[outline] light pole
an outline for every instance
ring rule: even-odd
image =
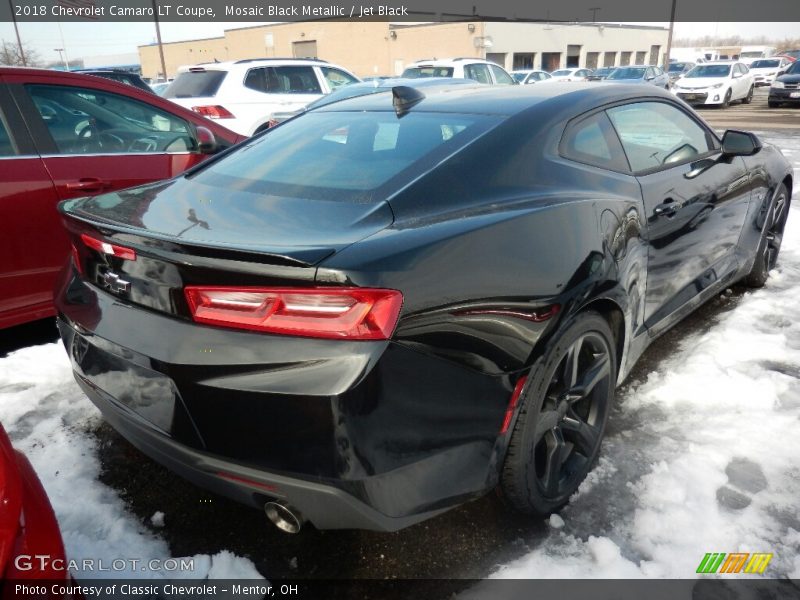
[[[665,72],[669,72],[669,59],[671,51],[673,37],[675,17],[676,11],[676,4],[677,0],[672,0],[670,23],[666,51],[664,61],[664,68]]]
[[[20,58],[23,66],[27,66],[27,61],[24,53],[24,49],[22,44],[17,22],[15,16],[14,8],[10,0],[9,1],[9,6],[12,19],[17,40]]]
[[[165,82],[168,80],[164,53],[158,16],[158,11],[157,0],[152,0],[154,18],[161,66],[163,77]]]
[[[53,50],[59,53],[60,60],[64,63],[65,69],[66,71],[70,71],[69,66],[67,62],[64,57],[64,48],[56,48]]]

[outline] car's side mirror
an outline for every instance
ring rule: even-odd
[[[785,70],[780,70],[782,71],[778,71],[777,76],[781,76],[785,74]]]
[[[743,75],[740,73],[734,73],[733,76],[733,78],[739,78]]]
[[[197,151],[201,154],[209,155],[215,153],[220,149],[215,136],[212,131],[206,127],[202,126],[196,126]]]
[[[651,81],[655,79],[655,76],[651,75],[649,76],[647,76],[646,79],[647,81]]]
[[[758,152],[762,147],[762,143],[756,135],[750,132],[730,129],[725,132],[722,139],[722,154],[729,156],[749,156]]]

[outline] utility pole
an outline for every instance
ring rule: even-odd
[[[64,48],[56,48],[53,50],[59,53],[60,60],[64,63],[65,69],[65,71],[70,71],[69,66],[64,56]]]
[[[158,11],[157,0],[152,0],[155,26],[161,65],[164,81],[168,81],[165,59],[158,17]]]
[[[671,51],[674,29],[675,18],[676,12],[676,4],[677,0],[672,0],[670,23],[666,51],[664,59],[664,71],[667,72],[669,71],[669,59]]]
[[[11,1],[12,0],[8,0],[9,7],[16,35],[20,57],[22,62],[22,66],[27,66],[27,63],[19,31],[17,22],[15,17],[14,8]]]

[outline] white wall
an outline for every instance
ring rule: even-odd
[[[631,52],[631,64],[633,64],[637,52],[643,51],[647,53],[645,62],[649,64],[651,60],[650,54],[651,46],[656,45],[660,46],[658,64],[663,64],[668,34],[667,29],[658,28],[592,24],[501,23],[487,22],[485,26],[485,35],[492,38],[492,47],[486,50],[491,53],[506,53],[505,66],[509,71],[513,66],[513,53],[535,52],[534,69],[542,68],[541,57],[543,52],[561,52],[560,68],[566,67],[567,45],[581,45],[579,66],[586,67],[586,53],[599,51],[598,66],[604,66],[604,51],[616,52],[615,65],[619,65],[622,52]]]

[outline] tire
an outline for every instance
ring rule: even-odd
[[[760,240],[756,252],[754,264],[749,274],[743,279],[743,283],[749,287],[758,288],[763,287],[767,281],[771,270],[776,266],[788,213],[790,200],[786,188],[782,183],[774,193],[765,217]]]
[[[780,105],[780,103],[775,101],[768,101],[768,107],[771,108],[778,108]]]
[[[543,354],[532,367],[522,393],[518,417],[512,430],[500,480],[501,491],[508,503],[519,512],[545,517],[565,505],[596,462],[614,394],[616,378],[616,361],[614,337],[605,319],[593,311],[578,315],[561,329],[548,344]]]
[[[732,95],[732,90],[729,88],[720,107],[723,108],[727,108],[730,104],[731,99]]]
[[[752,101],[754,93],[754,86],[751,86],[746,97],[742,99],[742,104],[750,104]]]

